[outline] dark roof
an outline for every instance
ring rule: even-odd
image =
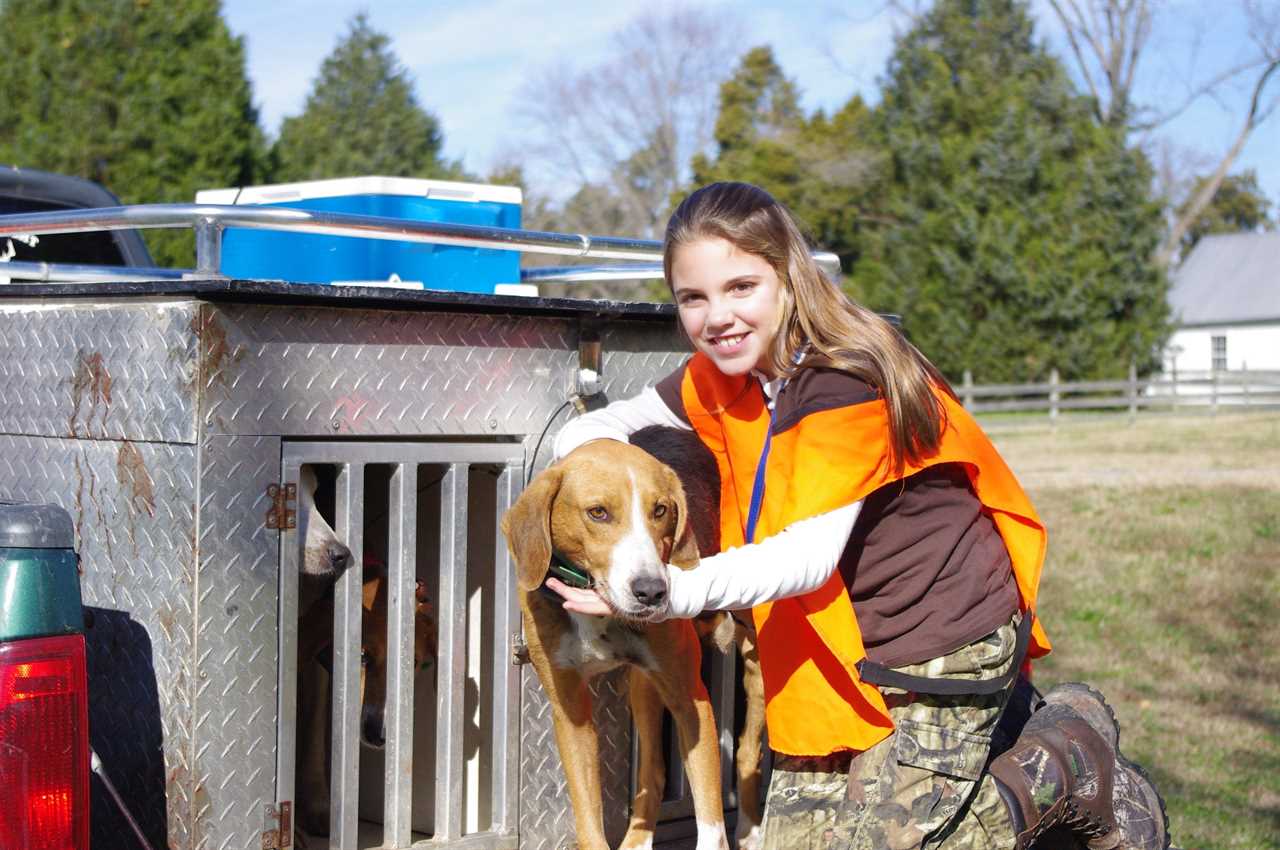
[[[1173,276],[1169,299],[1175,321],[1183,325],[1195,325],[1280,320],[1280,232],[1209,235],[1201,239]]]
[[[99,184],[70,176],[0,164],[0,212],[23,213],[70,209],[112,207],[121,204],[116,196]],[[36,259],[44,261],[91,262],[105,262],[135,267],[151,267],[154,263],[140,234],[135,230],[118,230],[100,238],[114,245],[113,255],[118,250],[120,259],[100,260],[87,259],[67,260],[56,255],[69,247],[90,239],[88,235],[68,234],[55,237],[54,257],[42,250]],[[81,247],[80,256],[90,253]],[[18,255],[19,261],[30,258]]]

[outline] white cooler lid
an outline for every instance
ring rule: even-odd
[[[222,204],[280,204],[316,198],[362,195],[394,195],[466,202],[489,202],[519,205],[523,202],[521,187],[411,178],[372,176],[352,177],[269,185],[198,190],[195,203]]]

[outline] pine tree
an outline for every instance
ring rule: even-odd
[[[693,160],[693,180],[698,186],[721,180],[740,180],[761,186],[789,207],[805,224],[818,247],[838,253],[847,267],[860,255],[861,232],[873,203],[885,157],[875,148],[872,113],[856,95],[830,118],[820,111],[807,118],[802,112],[797,88],[778,65],[769,47],[761,46],[746,52],[732,77],[722,85],[715,134],[717,149],[715,159],[699,154]]]
[[[873,233],[868,258],[855,269],[855,288],[869,307],[901,314],[911,339],[953,380],[968,368],[982,382],[1041,379],[1055,366],[1065,378],[1080,378],[1122,375],[1131,357],[1143,368],[1151,367],[1167,334],[1167,281],[1151,259],[1161,233],[1160,210],[1149,194],[1150,168],[1141,154],[1126,147],[1121,130],[1097,124],[1088,101],[1074,91],[1062,66],[1034,41],[1031,21],[1023,0],[942,0],[899,40],[890,64],[877,119],[892,161],[885,202],[888,222]]]
[[[1225,176],[1209,204],[1188,229],[1181,242],[1182,255],[1184,259],[1200,239],[1209,234],[1251,232],[1275,229],[1275,224],[1269,217],[1271,202],[1265,195],[1258,183],[1256,171],[1247,169],[1243,174]],[[1191,198],[1197,195],[1209,178],[1201,176],[1196,182],[1190,193]],[[1189,204],[1184,204],[1178,211],[1179,215],[1184,213]]]
[[[410,77],[390,47],[389,37],[372,29],[363,12],[351,20],[347,34],[324,61],[301,115],[285,119],[273,151],[276,181],[295,181],[364,175],[440,178],[463,177],[461,165],[442,162],[440,155],[443,142],[438,120],[416,102]]]
[[[230,33],[220,15],[220,0],[3,0],[0,4],[0,81],[0,162],[67,174],[100,182],[127,203],[193,202],[196,189],[247,183],[255,178],[263,146],[246,74],[243,42]],[[195,262],[190,231],[146,231],[146,238],[158,263],[190,267]]]

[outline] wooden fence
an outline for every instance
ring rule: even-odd
[[[974,385],[971,372],[966,371],[961,385],[956,388],[965,407],[975,414],[1013,412],[1046,412],[1050,421],[1055,423],[1063,412],[1115,413],[1127,410],[1129,417],[1136,417],[1140,411],[1163,411],[1208,412],[1280,409],[1280,371],[1241,370],[1237,371],[1183,372],[1139,378],[1131,365],[1127,380],[1061,382],[1055,369],[1046,383]]]

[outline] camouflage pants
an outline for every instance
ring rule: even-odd
[[[1006,809],[990,776],[985,771],[992,735],[1010,689],[988,696],[936,697],[882,687],[896,729],[888,738],[864,752],[815,758],[775,755],[763,824],[765,850],[818,850],[903,850],[922,847],[967,850],[1013,848],[1014,832]],[[981,680],[1000,677],[1013,663],[1016,623],[1003,626],[987,637],[928,662],[895,669],[911,675]]]

